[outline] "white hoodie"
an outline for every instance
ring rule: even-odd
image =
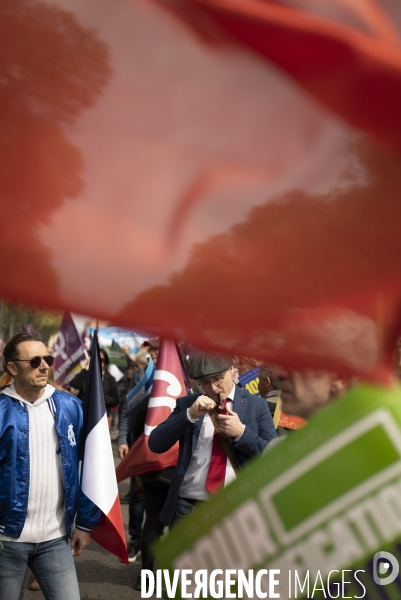
[[[67,534],[65,521],[63,477],[59,450],[59,440],[47,400],[53,395],[55,388],[47,384],[41,397],[33,403],[24,399],[16,391],[13,383],[1,392],[27,406],[28,411],[29,427],[30,477],[27,517],[21,535],[17,540],[0,534],[0,539],[17,542],[38,543],[52,540]]]

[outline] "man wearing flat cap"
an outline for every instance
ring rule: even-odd
[[[197,504],[207,500],[222,487],[226,485],[236,477],[235,473],[245,465],[246,461],[262,452],[266,446],[276,435],[274,425],[265,400],[257,396],[253,396],[233,383],[232,377],[234,372],[233,362],[231,358],[208,352],[201,351],[196,354],[190,363],[189,376],[197,381],[204,393],[178,398],[175,409],[165,422],[156,427],[150,434],[149,447],[154,453],[164,453],[179,440],[179,457],[166,502],[160,515],[161,522],[166,525],[190,515]]]

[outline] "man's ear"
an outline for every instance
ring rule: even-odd
[[[18,371],[15,365],[11,361],[6,364],[6,369],[14,378]]]

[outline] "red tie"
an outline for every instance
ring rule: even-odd
[[[226,470],[227,456],[220,441],[217,431],[214,431],[211,459],[205,487],[211,494],[215,494],[224,484]],[[228,400],[223,400],[220,404],[223,408]]]

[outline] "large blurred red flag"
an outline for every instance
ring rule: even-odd
[[[147,410],[144,432],[135,442],[128,453],[118,466],[116,470],[118,483],[130,476],[136,475],[150,471],[159,470],[176,465],[178,454],[178,442],[169,451],[162,454],[155,454],[149,448],[148,442],[151,431],[168,417],[174,408],[177,398],[186,394],[186,389],[183,377],[181,364],[177,348],[174,342],[169,340],[161,340],[152,391]]]
[[[218,25],[233,38],[243,43],[278,65],[297,80],[303,87],[327,107],[356,127],[374,135],[400,152],[398,104],[401,92],[400,75],[401,60],[400,35],[401,10],[396,0],[384,3],[376,0],[326,0],[322,2],[301,0],[159,0],[161,4],[169,8],[182,17],[202,35]],[[381,85],[385,86],[388,96],[382,95]]]
[[[172,338],[189,340],[200,346],[305,367],[319,367],[385,379],[401,321],[401,238],[398,225],[401,220],[401,45],[401,11],[399,1],[331,0],[321,3],[304,0],[133,0],[129,2],[4,0],[0,12],[4,35],[0,37],[2,91],[0,98],[1,163],[0,250],[5,266],[0,277],[0,294],[8,298],[46,307],[71,310]]]

